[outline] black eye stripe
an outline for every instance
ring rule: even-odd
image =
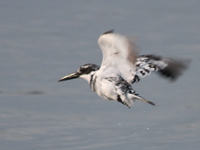
[[[86,64],[80,67],[78,72],[80,72],[82,74],[88,74],[93,71],[97,71],[99,68],[100,67],[94,64]]]

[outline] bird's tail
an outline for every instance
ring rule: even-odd
[[[153,102],[149,101],[138,95],[133,94],[135,95],[133,95],[132,93],[132,97],[137,100],[139,100],[145,102],[154,106],[157,105]]]
[[[147,100],[143,98],[140,97],[137,99],[147,103],[152,105],[154,106],[157,105],[153,102]]]

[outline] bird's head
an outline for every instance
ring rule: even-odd
[[[83,65],[80,67],[79,68],[76,72],[75,72],[63,77],[59,80],[59,82],[69,80],[78,78],[82,78],[88,81],[89,83],[90,81],[90,80],[92,73],[98,70],[99,70],[99,66],[95,64],[89,64],[91,63]]]

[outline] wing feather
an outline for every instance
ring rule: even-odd
[[[173,81],[175,81],[181,74],[182,76],[183,71],[187,69],[190,64],[191,60],[187,59],[175,58],[163,57],[155,55],[142,55],[138,57],[136,63],[136,77],[134,82],[136,82],[140,80],[140,78],[143,78],[149,75],[153,72],[157,72],[158,73],[163,77],[167,78]]]
[[[130,38],[129,37],[118,34],[116,34],[112,32],[106,32],[106,34],[101,35],[98,40],[98,43],[102,51],[103,57],[100,70],[102,70],[105,74],[106,76],[106,73],[111,74],[113,73],[114,74],[122,76],[128,83],[131,83],[134,77],[135,77],[136,71],[135,63],[138,55],[137,54],[137,50],[136,52],[134,41]]]

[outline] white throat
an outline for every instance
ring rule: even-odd
[[[89,84],[91,80],[91,78],[94,74],[96,71],[93,71],[89,74],[82,74],[79,78],[85,79]]]

